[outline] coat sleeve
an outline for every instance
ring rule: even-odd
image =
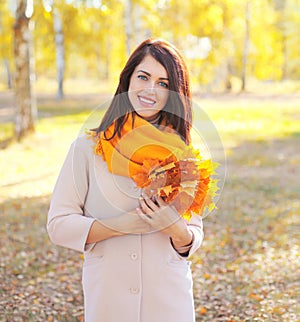
[[[75,141],[71,146],[56,183],[53,193],[48,214],[47,229],[50,239],[53,243],[58,245],[82,252],[85,250],[85,244],[91,225],[95,219],[84,216],[84,204],[88,188],[88,177],[89,167],[88,157],[81,147],[77,145]]]
[[[200,246],[202,242],[204,237],[203,226],[202,218],[199,216],[193,216],[191,220],[188,225],[194,236],[194,239],[191,247],[189,251],[189,255],[188,256],[192,255]]]
[[[190,230],[191,230],[193,234],[193,238],[192,243],[191,245],[181,247],[177,249],[176,250],[174,246],[173,247],[177,252],[180,255],[185,258],[187,258],[195,252],[200,246],[204,237],[202,220],[200,216],[196,216],[194,215],[188,223],[188,226]]]

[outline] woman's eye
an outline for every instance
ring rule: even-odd
[[[168,88],[168,84],[164,82],[159,82],[159,85],[163,87]]]
[[[147,80],[147,77],[144,75],[138,75],[138,78],[142,80]]]

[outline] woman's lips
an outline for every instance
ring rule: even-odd
[[[142,106],[149,107],[153,107],[156,102],[156,101],[150,98],[149,98],[142,96],[138,96],[139,102],[140,102]]]

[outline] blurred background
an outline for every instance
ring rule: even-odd
[[[30,56],[32,63],[31,73],[39,90],[51,92],[56,87],[55,82],[60,78],[66,81],[70,79],[87,79],[97,84],[97,90],[105,90],[109,84],[115,84],[120,72],[130,53],[140,42],[149,37],[163,38],[173,43],[182,51],[189,65],[195,90],[205,92],[251,90],[261,90],[261,86],[256,84],[263,82],[268,88],[280,81],[285,81],[284,88],[275,87],[282,92],[300,77],[300,50],[299,41],[300,19],[300,0],[193,0],[189,1],[167,0],[154,1],[122,0],[25,0],[24,14],[28,21]],[[17,1],[1,0],[0,5],[0,60],[0,89],[12,88],[15,70],[14,53],[14,29],[22,13],[17,11]],[[299,84],[294,90],[299,89]]]
[[[52,245],[49,241],[45,227],[50,198],[57,177],[71,142],[86,129],[88,120],[100,119],[109,100],[115,92],[120,72],[133,49],[147,37],[162,38],[176,45],[185,57],[190,71],[195,105],[194,120],[201,123],[204,114],[208,116],[220,136],[226,157],[222,162],[227,174],[224,188],[220,186],[217,209],[204,220],[205,239],[201,248],[191,259],[194,278],[194,290],[197,321],[290,321],[299,322],[300,310],[299,257],[300,198],[300,0],[148,0],[0,0],[0,256],[0,321],[83,321],[83,308],[81,282],[81,254]]]

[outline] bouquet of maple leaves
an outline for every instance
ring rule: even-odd
[[[203,212],[206,207],[210,211],[215,208],[213,199],[218,189],[217,184],[217,180],[212,178],[212,176],[217,165],[210,160],[202,160],[200,154],[194,151],[194,158],[184,158],[179,160],[173,155],[162,161],[155,159],[148,159],[144,160],[143,165],[144,171],[135,175],[134,179],[139,187],[143,188],[145,192],[150,198],[156,195],[161,197],[164,201],[174,206],[179,214],[184,218],[189,220],[193,214],[203,216]]]

